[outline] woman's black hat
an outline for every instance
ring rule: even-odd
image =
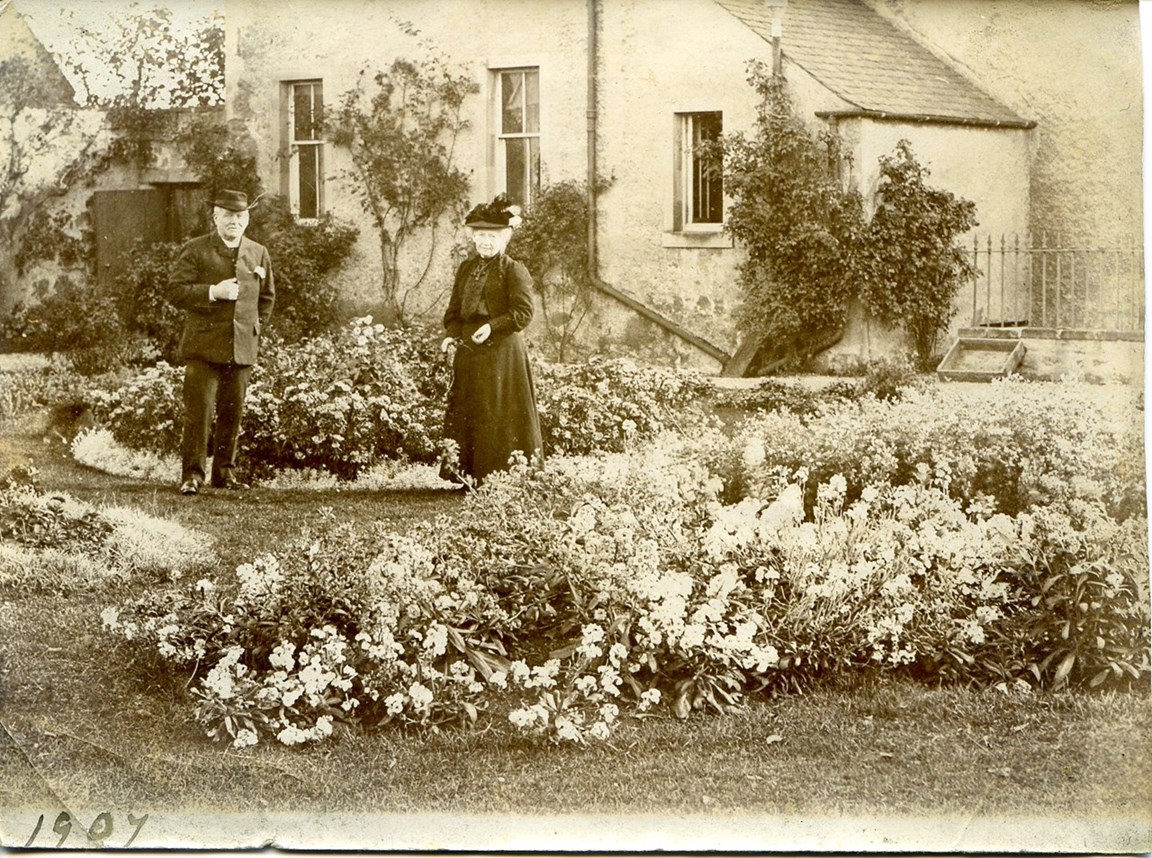
[[[490,228],[494,229],[515,228],[521,221],[519,206],[511,205],[505,194],[500,194],[489,203],[476,205],[467,214],[464,222],[465,226],[476,228]]]

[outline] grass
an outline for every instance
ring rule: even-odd
[[[879,682],[862,687],[754,702],[741,712],[680,722],[668,716],[629,722],[605,745],[576,749],[515,740],[503,731],[430,735],[364,734],[305,749],[262,746],[239,753],[210,743],[193,722],[179,682],[138,661],[100,630],[99,610],[124,598],[137,582],[112,580],[72,591],[51,589],[4,594],[0,622],[0,808],[73,809],[159,815],[197,809],[263,812],[513,814],[657,814],[698,819],[822,815],[923,817],[937,814],[1147,818],[1152,799],[1152,715],[1146,695],[1021,694]],[[224,569],[283,544],[329,507],[346,520],[385,521],[397,529],[451,510],[460,500],[453,492],[380,493],[253,490],[242,497],[218,492],[182,499],[175,490],[108,476],[74,464],[61,442],[10,434],[0,441],[0,472],[30,461],[40,470],[42,485],[91,502],[135,507],[211,534]],[[23,845],[24,829],[0,834],[6,845]],[[38,846],[58,840],[49,830]]]

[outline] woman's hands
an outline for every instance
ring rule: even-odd
[[[474,345],[480,345],[484,343],[491,337],[492,331],[490,324],[486,323],[482,325],[471,335],[470,340]],[[456,341],[455,337],[447,336],[442,341],[440,347],[440,352],[446,355],[452,346]]]

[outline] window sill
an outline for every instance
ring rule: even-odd
[[[670,232],[663,232],[662,237],[662,246],[668,248],[731,249],[734,245],[732,236],[721,228],[717,228],[713,230],[702,230]]]

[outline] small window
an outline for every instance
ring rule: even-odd
[[[323,90],[321,81],[300,81],[286,84],[287,122],[285,131],[288,162],[286,194],[293,212],[299,219],[318,219],[323,211],[323,144],[322,135],[323,109]]]
[[[495,176],[497,185],[502,187],[510,200],[526,208],[531,206],[539,192],[541,171],[540,152],[540,89],[538,68],[503,69],[496,73],[497,127]]]
[[[724,209],[722,163],[719,151],[712,145],[718,142],[723,131],[722,112],[677,113],[676,132],[675,229],[690,231],[695,228],[713,231],[723,226]]]

